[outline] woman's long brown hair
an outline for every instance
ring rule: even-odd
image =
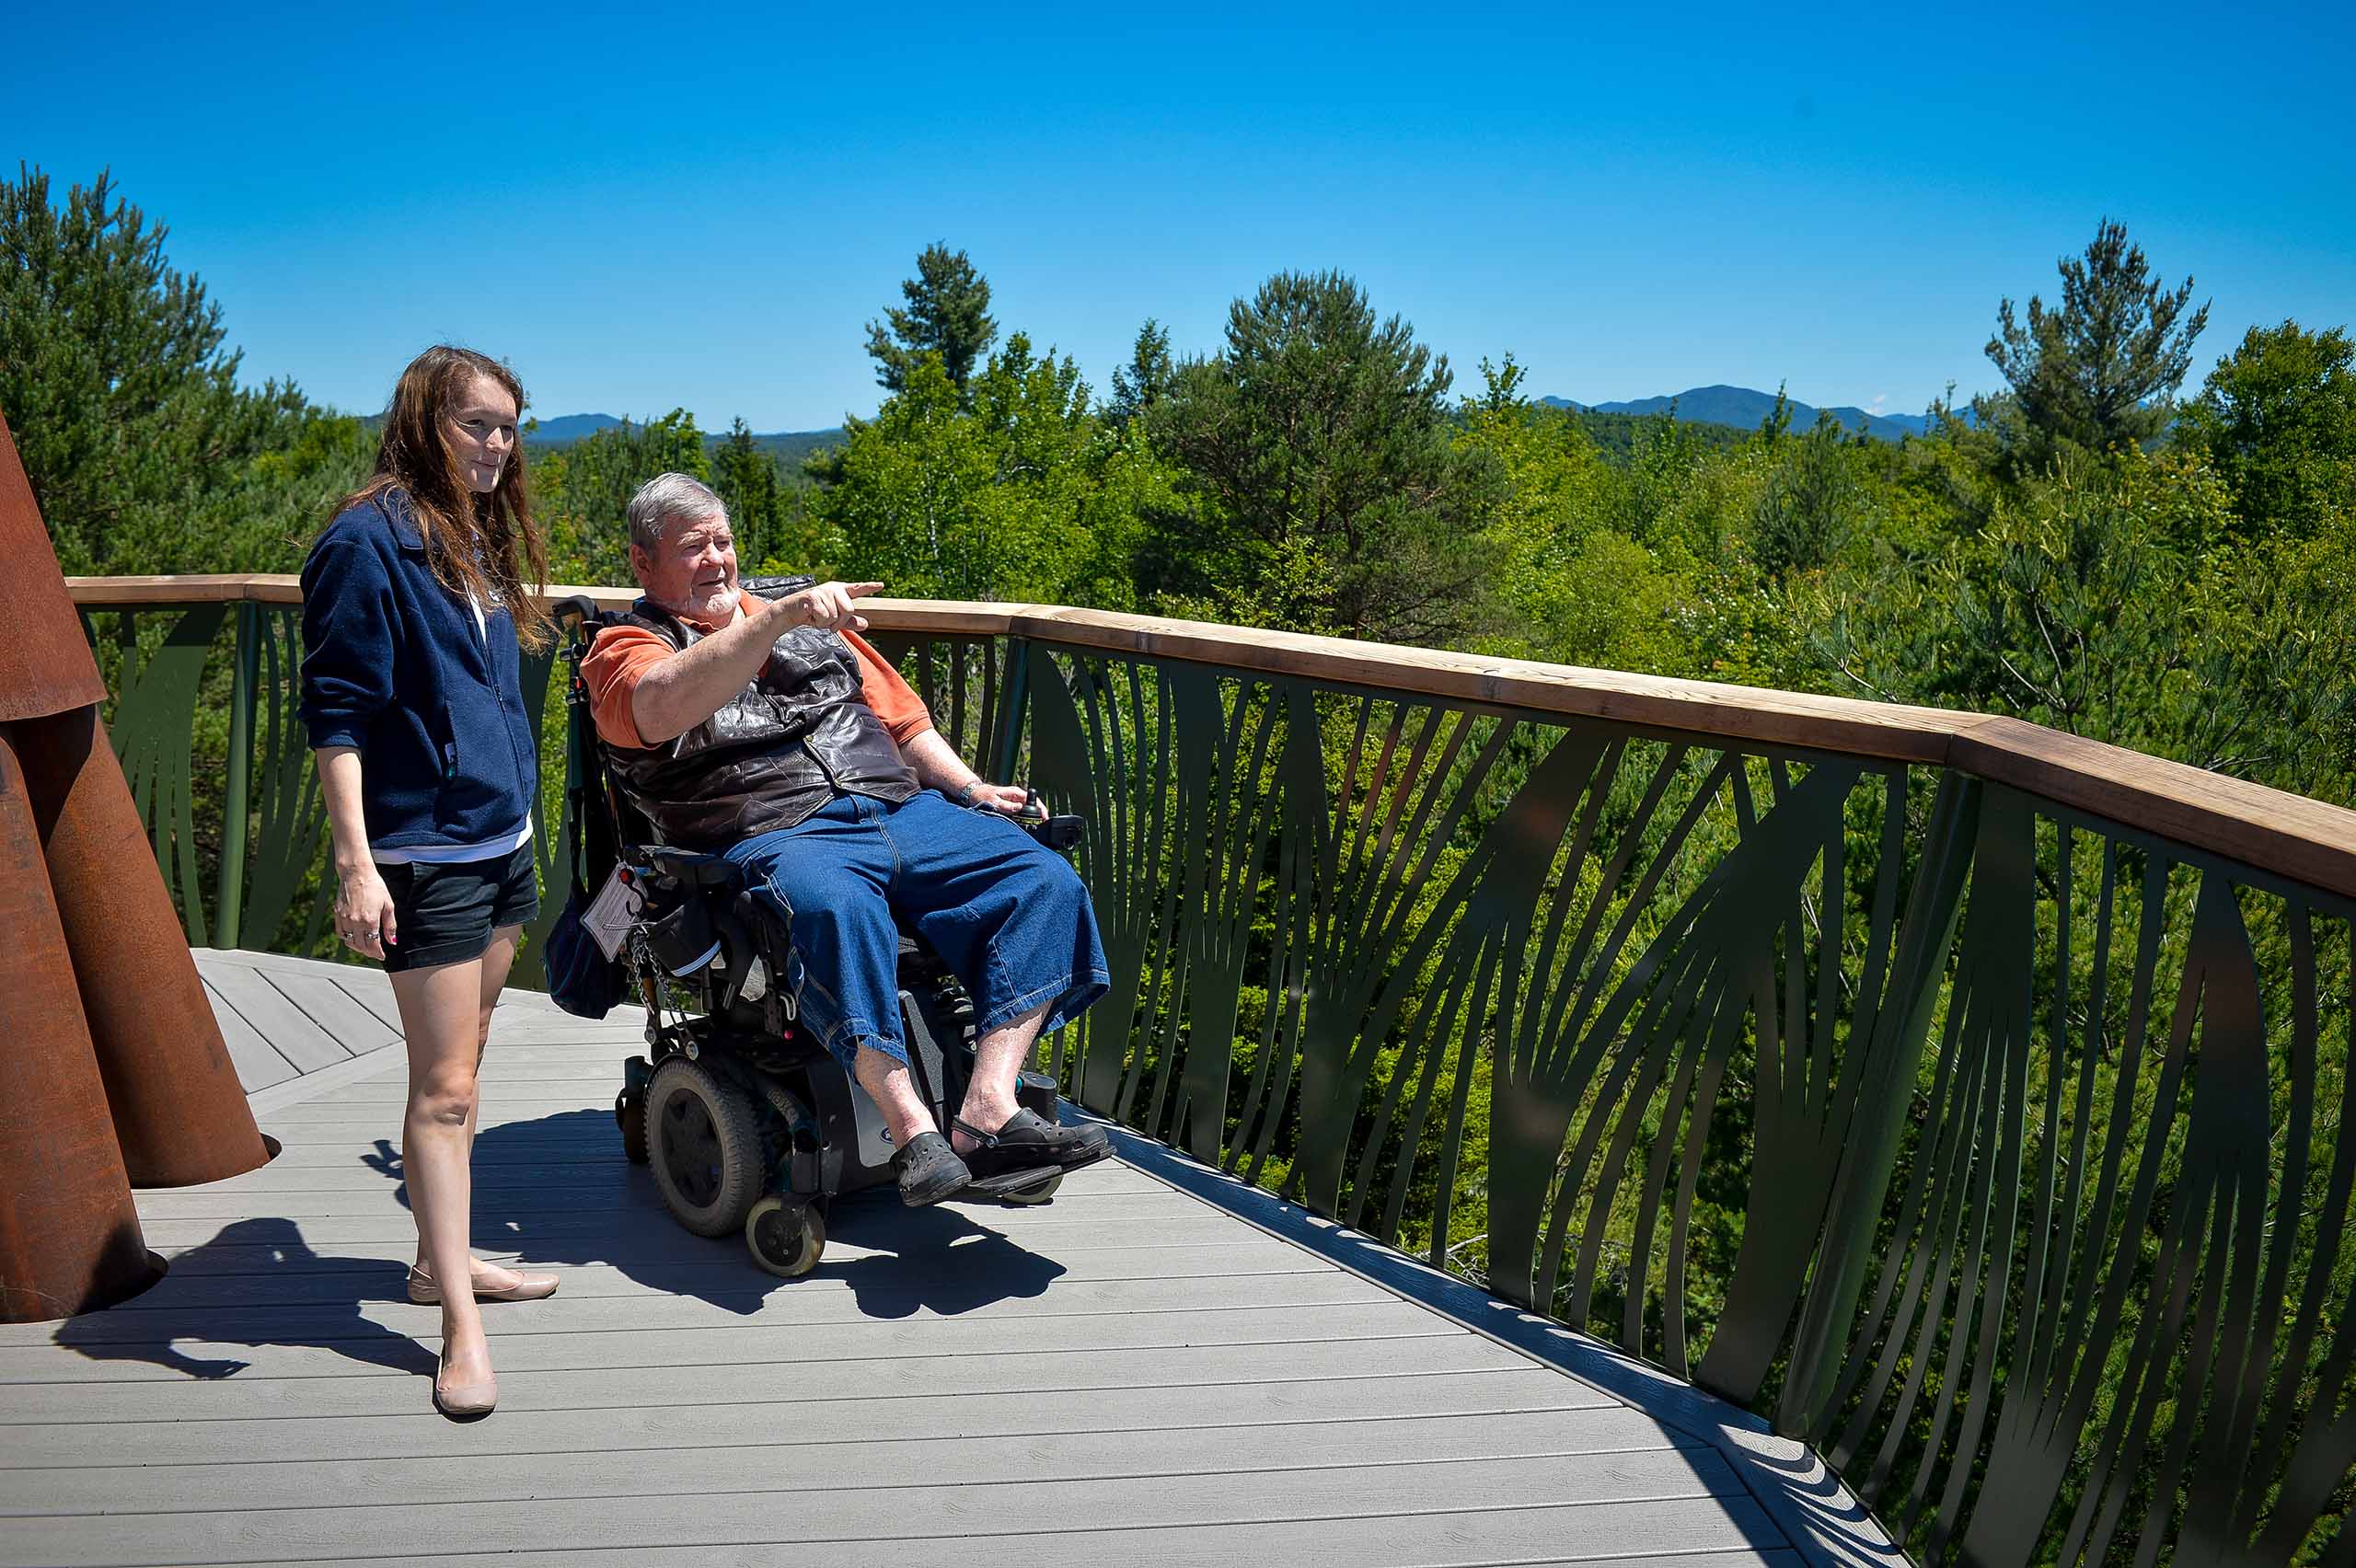
[[[524,448],[519,441],[506,458],[494,490],[479,495],[468,485],[461,463],[443,432],[444,417],[478,375],[496,383],[513,397],[520,416],[525,398],[519,380],[507,366],[468,349],[439,344],[420,354],[400,375],[387,411],[372,478],[337,504],[336,512],[382,498],[394,488],[406,490],[435,576],[452,593],[488,604],[497,600],[511,611],[521,644],[537,651],[553,640],[554,625],[536,593],[547,583],[544,544],[531,513]]]

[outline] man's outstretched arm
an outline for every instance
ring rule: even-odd
[[[763,601],[760,608],[648,668],[631,690],[631,719],[644,745],[661,745],[706,720],[743,689],[761,669],[776,639],[796,627],[810,625],[831,630],[860,630],[868,623],[857,612],[857,599],[880,592],[881,582],[823,583],[777,601]]]

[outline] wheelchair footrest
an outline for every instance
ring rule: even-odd
[[[1043,1185],[1063,1175],[1063,1167],[1048,1164],[973,1180],[957,1195],[972,1194],[986,1197],[999,1197],[1021,1193]]]

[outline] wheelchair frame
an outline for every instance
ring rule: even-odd
[[[780,1277],[798,1277],[814,1267],[824,1249],[827,1206],[837,1195],[895,1182],[883,1115],[833,1055],[799,1020],[792,998],[791,939],[782,922],[720,857],[651,844],[652,834],[614,786],[590,721],[579,665],[588,640],[609,619],[583,598],[556,607],[578,622],[565,647],[575,812],[596,812],[623,878],[640,902],[619,956],[644,1014],[647,1054],[627,1057],[614,1111],[627,1159],[649,1166],[666,1210],[690,1232],[715,1237],[741,1228],[756,1263]],[[904,928],[900,936],[897,980],[912,1075],[939,1127],[962,1102],[975,1057],[974,1008],[962,985],[938,956]],[[1053,1169],[1019,1171],[967,1190],[976,1198],[1028,1205],[1051,1199],[1062,1177]],[[1026,1070],[1018,1079],[1018,1102],[1053,1121],[1057,1099],[1053,1078]],[[1032,828],[1050,847],[1068,847],[1077,822],[1053,817]]]

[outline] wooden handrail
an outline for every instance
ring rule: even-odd
[[[1125,653],[1514,709],[1558,717],[1599,719],[1716,740],[1796,747],[1867,758],[1947,767],[2345,896],[2356,897],[2356,811],[2004,717],[1054,605],[871,598],[861,607],[878,630],[947,636],[1018,636],[1061,647]],[[288,574],[68,578],[71,598],[85,609],[234,602],[299,605],[299,580]],[[625,608],[637,595],[632,589],[551,585],[546,599],[585,596],[605,609]]]

